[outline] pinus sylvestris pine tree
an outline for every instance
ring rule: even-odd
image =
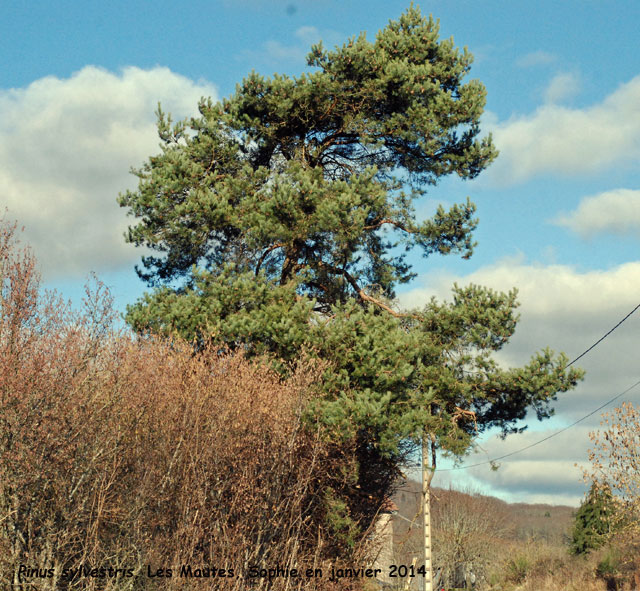
[[[465,81],[472,62],[471,54],[438,37],[438,25],[412,5],[398,20],[392,21],[370,42],[363,33],[331,51],[315,44],[308,57],[309,70],[298,77],[249,75],[231,96],[217,103],[201,100],[200,116],[175,123],[158,108],[158,129],[163,151],[138,169],[139,187],[120,196],[119,202],[138,221],[128,230],[127,241],[155,252],[143,258],[138,273],[154,289],[128,309],[127,320],[138,331],[178,332],[191,340],[217,340],[254,354],[272,353],[284,373],[304,349],[330,363],[308,415],[338,441],[358,441],[361,461],[353,476],[352,500],[379,499],[387,493],[407,448],[426,434],[434,447],[463,455],[481,431],[498,426],[505,434],[521,430],[516,424],[532,408],[540,419],[548,417],[556,394],[574,387],[582,372],[565,367],[568,359],[544,349],[522,368],[502,369],[491,357],[513,334],[517,320],[515,291],[501,294],[480,286],[454,287],[452,302],[430,301],[423,309],[400,313],[394,303],[396,287],[416,277],[402,251],[421,250],[424,256],[454,254],[469,258],[474,248],[475,206],[468,200],[418,221],[413,204],[442,178],[453,173],[464,179],[474,179],[498,155],[489,137],[480,137],[479,122],[485,103],[485,87],[477,80]]]

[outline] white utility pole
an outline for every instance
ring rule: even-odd
[[[423,432],[422,443],[422,492],[423,526],[424,564],[425,569],[424,582],[424,591],[434,591],[433,586],[432,545],[431,528],[430,493],[430,486],[436,466],[435,447],[434,436]],[[431,443],[431,459],[429,456],[429,439]]]

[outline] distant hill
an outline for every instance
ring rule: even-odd
[[[575,508],[568,506],[540,504],[508,503],[495,497],[433,487],[431,505],[434,566],[450,587],[462,587],[465,577],[471,576],[486,579],[489,567],[508,559],[516,551],[532,543],[557,548],[564,554]],[[422,563],[422,538],[421,483],[414,481],[405,481],[397,490],[392,499],[398,510],[391,518],[392,528],[391,552],[396,564]],[[419,589],[418,583],[412,580],[410,589]]]
[[[444,508],[458,504],[465,510],[485,514],[499,527],[502,539],[514,541],[539,540],[554,545],[563,544],[572,524],[575,508],[570,506],[541,504],[509,503],[495,497],[435,487],[432,490],[432,511],[434,515],[434,526],[439,527],[437,521]],[[394,528],[400,530],[405,529],[410,525],[403,518],[415,521],[421,527],[422,522],[421,517],[416,517],[419,513],[421,501],[421,483],[409,479],[401,485],[393,496],[393,500],[397,506],[400,517],[396,520],[406,523],[406,527],[394,523]]]

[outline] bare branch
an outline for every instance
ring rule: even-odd
[[[420,316],[413,314],[404,314],[394,310],[383,302],[369,295],[360,287],[355,279],[346,269],[342,269],[319,260],[319,266],[326,269],[332,273],[342,275],[352,287],[362,301],[370,302],[389,313],[393,316],[399,318],[414,318],[418,320],[423,320]]]
[[[255,274],[257,276],[262,265],[265,259],[272,251],[285,246],[285,243],[276,243],[265,250],[262,254],[259,259],[256,267]]]

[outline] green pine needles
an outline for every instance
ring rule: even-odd
[[[599,488],[593,483],[586,497],[575,515],[570,547],[573,554],[585,554],[602,546],[611,540],[612,533],[619,529],[619,519],[616,519],[616,505],[611,491],[609,487]]]

